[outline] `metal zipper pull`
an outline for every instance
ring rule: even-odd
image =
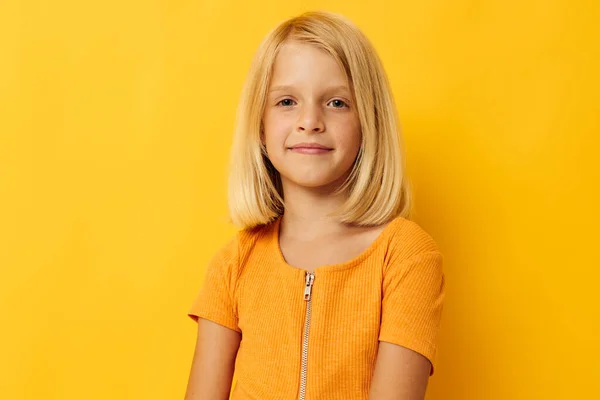
[[[309,301],[311,297],[311,292],[314,279],[314,274],[307,271],[306,274],[306,279],[304,295],[304,300]]]

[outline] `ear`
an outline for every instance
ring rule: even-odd
[[[263,154],[268,158],[268,156],[266,146],[266,141],[264,131],[264,126],[262,121],[261,121],[259,133],[260,137],[260,146]]]
[[[260,139],[261,145],[266,146],[266,142],[264,130],[264,125],[262,121],[261,119],[261,121],[259,130],[260,134]]]

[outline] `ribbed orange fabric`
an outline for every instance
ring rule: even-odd
[[[443,270],[443,257],[432,237],[413,221],[398,217],[392,220],[364,252],[348,262],[318,267],[314,270],[307,362],[306,400],[367,399],[376,359],[379,341],[394,343],[421,353],[431,361],[433,376],[437,354],[437,339],[445,294],[445,282]],[[199,316],[242,333],[242,338],[235,363],[236,385],[230,399],[237,400],[297,399],[299,395],[303,336],[307,306],[304,296],[306,271],[287,264],[279,248],[279,219],[261,227],[239,231],[229,242],[217,251],[208,265],[204,281],[188,313],[195,321]]]

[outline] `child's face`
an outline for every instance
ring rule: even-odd
[[[347,177],[359,151],[361,136],[359,117],[344,73],[332,56],[314,46],[293,41],[289,41],[283,45],[276,58],[263,117],[264,131],[264,140],[269,158],[281,176],[284,188],[288,185],[299,185],[305,187],[318,187],[335,189]],[[321,151],[291,148],[301,143],[317,143],[330,149]]]

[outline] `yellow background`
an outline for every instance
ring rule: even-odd
[[[236,231],[226,223],[226,174],[234,111],[252,54],[267,31],[283,19],[312,8],[341,12],[355,21],[371,39],[381,55],[393,85],[408,149],[408,168],[415,186],[416,219],[438,242],[445,254],[448,292],[440,343],[439,367],[430,382],[427,399],[591,399],[600,391],[599,211],[599,129],[600,95],[599,8],[594,1],[346,1],[264,2],[176,1],[0,1],[0,268],[0,399],[183,399],[197,327],[185,314],[200,286],[206,264],[214,251]]]

